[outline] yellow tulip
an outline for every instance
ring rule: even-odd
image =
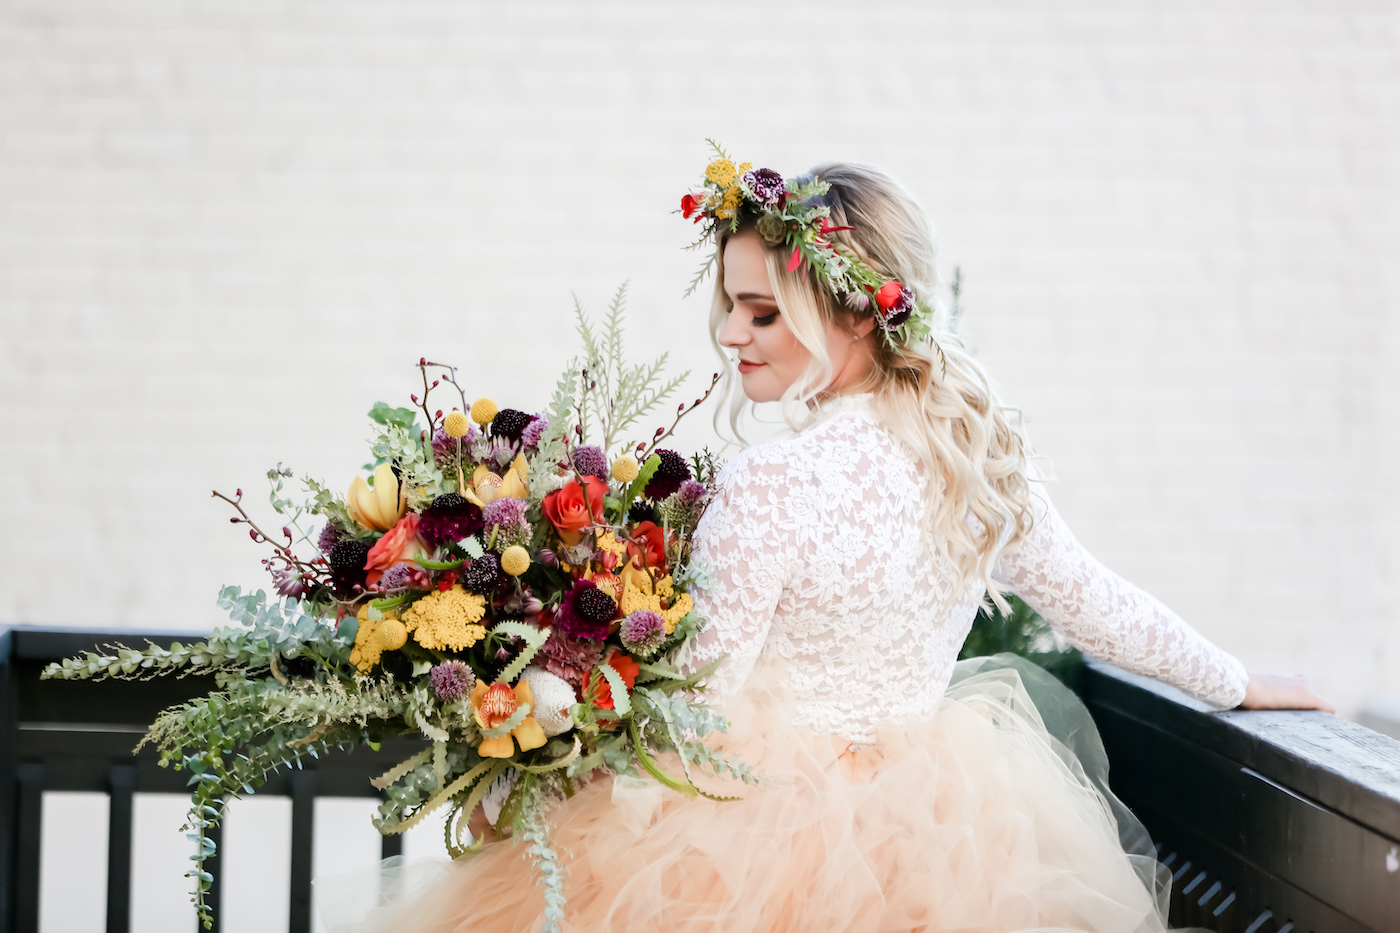
[[[513,716],[521,704],[529,704],[533,711],[534,699],[528,682],[522,678],[514,687],[499,682],[489,685],[479,679],[470,694],[469,701],[478,725],[483,729],[489,729],[501,724]],[[547,740],[542,728],[531,713],[507,735],[483,739],[477,752],[483,757],[509,758],[514,755],[516,742],[525,751],[543,746]]]
[[[360,476],[352,481],[346,496],[346,507],[352,519],[368,530],[385,532],[394,527],[405,512],[407,505],[405,493],[388,463],[382,463],[375,469],[373,489]]]

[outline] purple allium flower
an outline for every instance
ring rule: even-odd
[[[484,526],[480,509],[456,493],[448,493],[436,498],[432,504],[420,514],[419,534],[429,546],[435,548],[445,543],[454,542],[481,531]]]
[[[328,555],[340,541],[341,535],[338,529],[332,523],[328,522],[321,531],[318,538],[317,547],[323,554]]]
[[[580,640],[569,636],[556,627],[536,655],[535,663],[571,684],[577,691],[581,691],[590,673],[602,660],[603,644],[599,642]]]
[[[666,636],[664,620],[658,613],[648,610],[637,610],[628,615],[622,622],[620,633],[623,644],[632,652],[645,656],[654,651],[665,641]]]
[[[776,206],[786,190],[786,184],[781,175],[775,171],[767,168],[758,168],[745,173],[742,178],[745,184],[756,199],[766,207]]]
[[[537,448],[543,437],[548,427],[548,421],[544,416],[536,415],[530,423],[525,427],[520,436],[520,442],[526,448]]]
[[[684,458],[679,454],[670,450],[659,449],[654,452],[661,460],[659,467],[643,491],[644,497],[653,501],[660,501],[678,490],[683,482],[692,478],[690,470]]]
[[[405,561],[396,564],[384,572],[378,583],[379,590],[386,591],[400,589],[411,586],[423,589],[430,589],[430,584],[427,575],[423,570],[410,562]]]
[[[678,499],[682,504],[689,505],[699,501],[709,494],[709,490],[705,485],[693,480],[685,480],[677,491]]]
[[[457,462],[458,439],[453,438],[442,428],[438,428],[434,434],[432,443],[435,463],[439,468],[455,470]],[[478,440],[480,435],[475,427],[471,427],[466,434],[460,439],[464,466],[469,466],[473,444]]]
[[[573,452],[573,465],[580,474],[593,476],[607,482],[609,474],[609,466],[606,454],[601,448],[593,445],[586,445],[576,448]]]
[[[450,703],[458,700],[474,686],[475,678],[473,671],[467,664],[458,660],[448,660],[432,667],[430,671],[431,685],[437,697],[444,702]]]
[[[562,600],[555,621],[556,628],[572,638],[589,641],[602,642],[607,636],[609,624],[616,615],[617,606],[611,595],[599,589],[591,580],[578,580]]]
[[[506,547],[517,544],[526,545],[532,536],[532,530],[525,516],[527,505],[526,500],[510,497],[500,497],[488,503],[483,511],[483,519],[488,535],[492,527],[496,529],[495,547],[502,550]]]

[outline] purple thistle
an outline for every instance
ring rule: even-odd
[[[573,465],[580,474],[596,477],[606,482],[609,475],[609,466],[605,452],[599,447],[591,445],[577,447],[573,452]]]
[[[429,589],[430,585],[427,575],[421,569],[411,562],[404,561],[395,565],[384,572],[378,583],[378,588],[382,591],[388,591],[413,586],[423,589]]]
[[[666,639],[664,621],[658,613],[648,610],[637,610],[628,615],[621,624],[620,635],[624,646],[635,653],[645,656],[656,650]]]
[[[523,521],[528,504],[524,499],[509,497],[501,497],[488,502],[482,513],[482,518],[486,527],[497,525],[512,525]]]
[[[773,207],[778,204],[786,190],[786,185],[781,175],[772,169],[764,168],[758,168],[745,173],[741,178],[756,200],[766,207]]]
[[[441,700],[448,703],[456,702],[474,686],[475,678],[473,671],[467,664],[458,660],[449,660],[434,666],[430,671],[430,681],[435,694]]]
[[[678,501],[685,505],[692,505],[702,499],[709,494],[708,488],[703,484],[694,480],[685,480],[677,492]]]

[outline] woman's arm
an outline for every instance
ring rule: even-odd
[[[1331,706],[1310,692],[1301,678],[1249,674],[1239,661],[1204,638],[1158,600],[1103,566],[1078,542],[1049,501],[1038,491],[1035,497],[1036,522],[1030,537],[999,557],[993,576],[1038,612],[1076,647],[1122,668],[1166,682],[1217,708],[1319,708],[1331,711]]]
[[[693,590],[696,614],[707,621],[703,629],[689,644],[680,665],[687,671],[695,671],[728,654],[728,658],[709,679],[710,692],[723,696],[737,691],[748,677],[766,641],[776,606],[789,574],[792,537],[783,520],[781,466],[740,461],[731,464],[719,478],[719,491],[696,530],[693,561],[711,577],[705,586]]]

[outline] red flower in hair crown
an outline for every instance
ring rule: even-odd
[[[717,157],[707,165],[701,185],[681,198],[680,214],[702,227],[702,235],[691,248],[714,242],[714,235],[723,223],[736,232],[743,223],[753,221],[760,237],[767,245],[792,247],[786,269],[794,272],[806,266],[833,296],[858,312],[871,311],[885,341],[895,348],[920,340],[931,340],[931,308],[918,300],[910,288],[871,269],[832,234],[854,228],[834,225],[824,198],[831,186],[817,177],[799,184],[785,181],[778,172],[746,162],[736,166],[718,145],[708,140]],[[688,287],[687,296],[696,289],[713,267],[717,252],[709,257]]]

